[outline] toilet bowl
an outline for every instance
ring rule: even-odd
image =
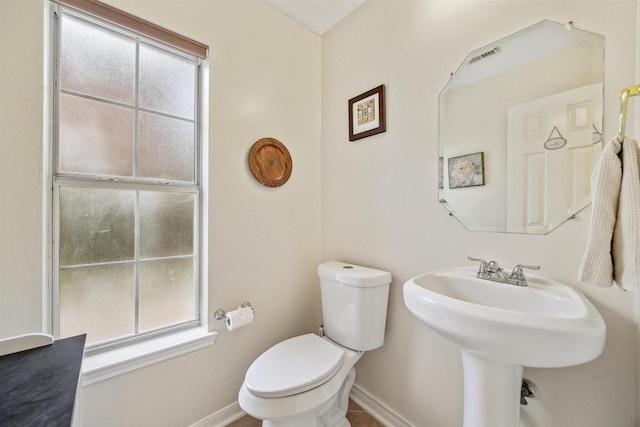
[[[349,422],[340,424],[345,418],[348,405],[349,393],[355,379],[354,365],[364,353],[340,346],[329,339],[312,334],[308,334],[289,339],[278,344],[265,352],[256,362],[265,362],[259,366],[255,364],[249,369],[239,394],[239,403],[243,410],[254,417],[263,420],[263,427],[339,427],[349,427]],[[286,352],[297,357],[282,357],[283,363],[275,363],[270,368],[266,369],[267,364]],[[320,355],[329,355],[330,360],[322,359]]]
[[[350,427],[350,422],[346,418],[349,396],[356,375],[354,366],[364,352],[382,346],[384,339],[388,293],[391,277],[389,272],[333,261],[318,266],[318,272],[320,276],[325,336],[307,334],[288,339],[273,346],[256,359],[248,370],[238,396],[238,401],[242,409],[253,417],[263,420],[262,427]]]

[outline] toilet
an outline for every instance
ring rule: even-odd
[[[391,281],[390,273],[376,269],[334,261],[321,264],[318,268],[321,290],[324,336],[307,334],[288,339],[271,347],[256,359],[249,368],[239,392],[238,403],[244,411],[255,418],[262,419],[262,427],[350,427],[350,422],[346,418],[350,390],[354,383],[356,375],[354,365],[366,351],[383,346],[389,288]]]

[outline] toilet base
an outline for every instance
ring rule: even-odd
[[[354,383],[356,374],[355,368],[351,367],[338,393],[318,407],[304,413],[288,417],[267,420],[263,420],[262,427],[351,427],[351,425],[346,416],[348,408],[350,391]]]
[[[277,420],[272,423],[272,422],[265,420],[262,423],[262,427],[290,427],[311,426],[315,427],[324,426],[324,424],[307,424],[315,421],[302,418],[300,419],[296,418],[295,420]],[[330,427],[351,427],[350,423],[345,417],[341,423],[336,425]]]

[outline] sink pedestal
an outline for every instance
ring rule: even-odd
[[[477,278],[476,268],[462,267],[438,271],[417,276],[405,282],[403,289],[404,300],[407,307],[419,320],[460,348],[464,371],[464,427],[517,427],[520,423],[520,400],[523,366],[542,368],[555,368],[578,365],[592,360],[599,356],[604,347],[606,328],[604,321],[593,305],[581,293],[566,285],[540,276],[528,275],[528,286],[515,286]]]
[[[465,350],[461,350],[464,380],[464,408],[463,427],[519,427],[520,411],[520,396],[523,366],[491,360]]]

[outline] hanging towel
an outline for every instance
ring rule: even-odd
[[[622,146],[615,138],[606,144],[591,177],[591,187],[592,209],[588,242],[579,270],[578,280],[606,287],[611,286],[613,282],[612,238],[615,226],[621,185],[622,171],[621,164],[618,154]]]
[[[635,140],[625,139],[620,153],[622,165],[622,178],[616,223],[614,231],[612,250],[613,254],[614,278],[615,283],[625,290],[634,290],[640,286],[640,174],[638,164],[638,146]]]
[[[638,164],[638,145],[633,139],[625,139],[621,145],[615,137],[605,146],[591,179],[592,201],[592,212],[588,243],[579,270],[578,280],[607,287],[614,283],[626,290],[633,290],[639,286],[640,274],[640,178]]]

